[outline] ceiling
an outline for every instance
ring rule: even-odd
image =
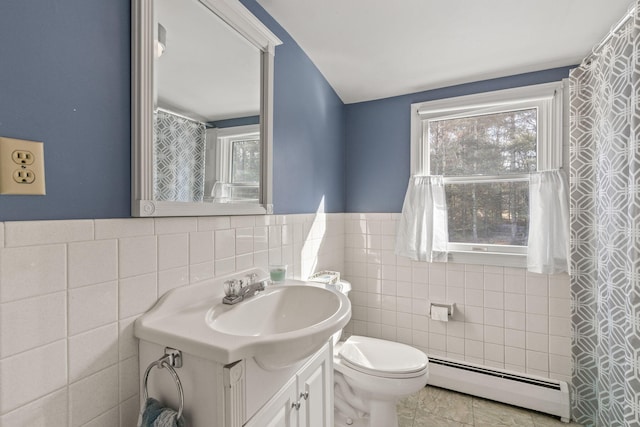
[[[155,0],[154,11],[157,22],[166,28],[166,50],[161,56],[156,58],[155,75],[158,107],[204,122],[252,116],[260,114],[261,51],[221,20],[218,16],[197,0],[180,1],[170,0]],[[211,78],[214,71],[216,78]]]
[[[582,61],[620,20],[631,5],[630,0],[326,0],[257,0],[291,35],[311,59],[345,103],[355,103],[475,81],[576,64]]]

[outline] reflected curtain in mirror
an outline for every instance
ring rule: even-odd
[[[205,124],[159,109],[154,114],[154,200],[169,201],[194,202],[202,201],[204,193],[205,143]]]

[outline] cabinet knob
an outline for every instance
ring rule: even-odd
[[[307,400],[309,396],[309,392],[307,391],[303,393],[300,393],[300,398],[305,399],[303,400]]]
[[[295,402],[291,404],[291,408],[293,408],[297,410],[299,410],[301,406],[301,404],[298,400],[298,402]]]

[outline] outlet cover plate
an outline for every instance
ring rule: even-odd
[[[45,195],[44,152],[42,142],[30,141],[4,137],[0,137],[0,194],[25,195]],[[22,181],[15,177],[22,177],[26,176],[29,178]],[[16,155],[16,150],[20,155]],[[22,155],[26,153],[26,158]]]

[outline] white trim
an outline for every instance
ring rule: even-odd
[[[154,90],[154,34],[156,30],[154,23],[153,0],[132,0],[132,15],[131,58],[132,110],[131,179],[132,216],[175,216],[256,214],[272,212],[272,174],[273,78],[275,46],[282,43],[276,36],[237,0],[198,0],[215,13],[229,25],[240,33],[261,50],[262,83],[261,100],[260,133],[262,141],[262,152],[261,203],[255,206],[248,204],[238,204],[234,207],[202,202],[163,202],[153,201],[153,124]]]
[[[519,372],[506,370],[429,354],[429,383],[435,386],[505,403],[551,414],[560,417],[564,423],[570,422],[570,400],[567,382],[532,375]]]
[[[538,112],[537,170],[553,169],[562,167],[563,135],[563,117],[566,110],[563,103],[563,97],[566,87],[562,81],[542,84],[417,103],[411,104],[411,175],[429,175],[429,146],[424,141],[427,136],[426,123],[431,120],[442,120],[532,108],[536,108]],[[502,245],[467,244],[449,243],[449,261],[464,263],[526,267],[526,259],[527,247],[522,246],[510,248]],[[505,182],[522,182],[529,181],[529,173],[511,175],[455,176],[445,176],[443,180],[445,184],[459,184]],[[477,247],[482,247],[483,251],[473,250]]]
[[[444,112],[455,111],[473,110],[517,103],[551,99],[553,98],[556,91],[562,89],[562,82],[553,82],[544,84],[534,85],[468,95],[412,104],[412,107],[417,106],[416,110],[419,115],[428,115],[435,114],[439,115]]]
[[[219,128],[211,128],[217,130],[216,134],[217,138],[221,138],[232,137],[236,138],[245,135],[255,134],[260,132],[260,124],[251,124],[249,125],[235,126],[231,127]]]
[[[218,16],[225,22],[237,31],[258,48],[263,51],[275,54],[275,46],[282,44],[282,41],[274,34],[257,18],[237,0],[198,0],[205,6]]]
[[[262,155],[261,197],[268,214],[273,213],[273,193],[272,189],[273,183],[273,110],[274,88],[274,62],[275,49],[270,49],[262,53],[263,58],[262,65],[262,87],[264,88],[261,94],[261,109],[260,132],[263,143],[261,155]]]
[[[429,150],[424,149],[422,142],[425,135],[424,122],[430,119],[445,119],[494,113],[519,109],[537,108],[539,117],[538,124],[538,170],[546,170],[562,167],[563,103],[563,82],[549,83],[470,95],[411,104],[411,175],[423,175],[429,173]]]
[[[259,215],[272,213],[272,206],[253,203],[213,203],[209,202],[199,203],[190,203],[166,201],[142,200],[137,200],[132,205],[133,216],[144,217],[188,216],[211,216],[211,210],[215,207],[216,215]]]
[[[448,251],[448,262],[465,264],[488,265],[508,267],[519,268],[527,268],[527,254],[517,254],[497,252],[481,252],[459,251]]]
[[[467,252],[484,254],[497,253],[513,255],[526,255],[526,247],[514,245],[503,245],[480,243],[462,243],[450,242],[448,246],[449,251],[458,252]]]
[[[443,177],[443,184],[469,184],[488,183],[511,182],[527,182],[531,179],[529,174],[512,174],[506,175],[493,175],[465,176],[457,177],[459,176]]]
[[[154,72],[154,23],[153,0],[132,0],[131,67],[131,90],[132,94],[131,107],[132,120],[131,127],[131,150],[132,214],[136,217],[135,206],[135,200],[148,200],[152,198],[153,190],[153,144],[147,141],[153,141],[153,114],[154,92],[153,78]]]

